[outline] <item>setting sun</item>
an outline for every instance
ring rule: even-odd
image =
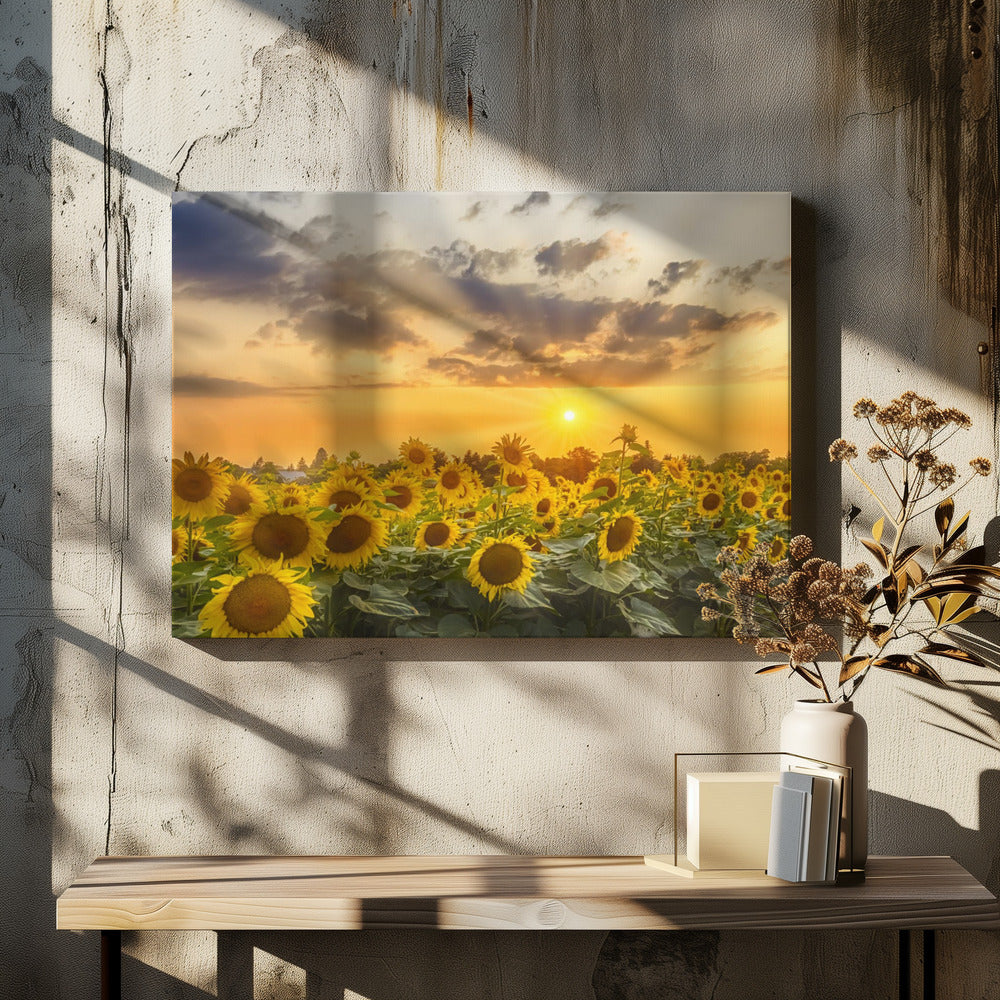
[[[563,415],[564,420],[568,422],[573,421],[576,415],[573,410],[566,410]]]

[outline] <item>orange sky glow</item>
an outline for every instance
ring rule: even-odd
[[[581,444],[599,453],[609,450],[623,423],[634,424],[657,456],[768,449],[777,457],[789,454],[789,197],[781,194],[535,194],[178,195],[174,204],[174,452],[210,453],[247,467],[259,456],[283,466],[311,460],[320,446],[343,459],[352,449],[374,465],[397,457],[399,444],[412,435],[453,455],[489,451],[501,434],[521,433],[542,457],[556,457]]]

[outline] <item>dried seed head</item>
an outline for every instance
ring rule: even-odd
[[[829,447],[830,462],[850,460],[857,457],[858,450],[856,445],[842,438],[837,438]]]

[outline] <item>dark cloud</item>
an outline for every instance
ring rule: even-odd
[[[649,279],[648,286],[654,296],[662,296],[670,293],[683,282],[695,279],[706,263],[704,260],[691,259],[684,261],[671,261],[663,269],[659,277]]]
[[[510,214],[515,215],[529,213],[533,207],[548,205],[551,199],[549,192],[537,191],[529,194],[524,201],[516,205],[511,209]]]
[[[460,217],[460,221],[470,221],[474,219],[482,212],[484,205],[482,201],[475,201],[469,208],[465,214]]]
[[[245,216],[228,211],[216,203],[203,199],[174,203],[172,211],[172,244],[173,278],[175,290],[198,296],[241,299],[248,298],[268,298],[274,295],[281,276],[291,262],[291,257],[281,249],[282,244],[270,233]]]
[[[686,304],[670,305],[658,301],[640,302],[630,299],[614,301],[580,302],[559,297],[547,297],[534,294],[535,313],[529,314],[512,310],[497,313],[497,323],[470,331],[460,348],[427,362],[427,370],[462,384],[542,386],[556,384],[602,386],[645,384],[667,372],[685,367],[716,346],[721,336],[765,328],[777,321],[777,314],[767,311],[747,312],[728,315],[710,307]],[[488,302],[486,290],[479,288],[479,303]],[[501,294],[496,286],[491,286],[490,294]],[[551,321],[558,315],[562,325]]]
[[[362,314],[335,307],[311,309],[301,317],[295,325],[296,333],[301,341],[312,344],[314,351],[342,354],[352,351],[368,351],[387,356],[399,345],[418,345],[425,342],[391,313],[372,307],[367,308]]]
[[[338,219],[331,214],[314,217],[301,227],[297,235],[299,244],[315,252],[319,252],[326,248],[336,247],[344,238],[353,232],[350,226],[344,219]]]
[[[548,343],[578,343],[595,333],[613,308],[613,302],[605,299],[575,300],[560,295],[541,293],[535,284],[503,284],[472,276],[453,279],[453,286],[467,307],[469,318],[480,327],[497,327],[529,339],[538,347]]]
[[[779,260],[758,259],[751,264],[743,267],[735,266],[719,268],[712,277],[711,282],[716,283],[727,281],[734,288],[742,292],[750,291],[759,276],[769,274],[790,274],[790,256]]]
[[[591,215],[596,218],[602,218],[607,216],[624,210],[629,207],[625,202],[612,198],[607,198],[592,209]]]
[[[247,398],[280,396],[287,397],[310,396],[343,389],[392,388],[412,388],[413,382],[366,381],[363,376],[351,375],[335,383],[296,385],[266,385],[246,380],[220,378],[200,375],[184,375],[173,377],[173,395],[204,398]]]
[[[230,398],[275,395],[276,389],[249,381],[198,375],[182,375],[173,377],[173,396],[213,397],[218,398]]]
[[[480,250],[466,240],[455,240],[447,248],[433,247],[427,253],[427,259],[439,267],[443,274],[467,276],[494,277],[505,273],[515,266],[523,256],[521,251],[514,249],[499,251],[486,248]]]
[[[577,238],[564,241],[558,240],[540,249],[534,256],[540,274],[558,276],[582,272],[594,262],[608,257],[612,251],[606,235],[594,241],[584,242]]]
[[[461,385],[539,387],[558,385],[614,387],[645,384],[652,379],[661,377],[672,369],[670,351],[668,347],[655,358],[600,357],[568,359],[560,355],[519,361],[483,363],[472,363],[463,358],[450,355],[429,359],[427,365],[429,370]]]

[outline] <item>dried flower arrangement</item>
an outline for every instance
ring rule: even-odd
[[[941,459],[939,448],[958,431],[971,427],[971,418],[959,409],[938,407],[934,401],[909,390],[883,407],[866,398],[854,404],[853,416],[866,422],[875,439],[866,456],[888,485],[882,493],[855,467],[858,445],[841,438],[830,444],[830,461],[843,462],[883,512],[862,542],[878,563],[880,579],[872,583],[873,571],[863,562],[849,568],[813,555],[813,541],[803,534],[792,539],[786,557],[775,563],[763,549],[748,555],[732,546],[719,553],[725,597],[710,583],[698,587],[705,619],[735,618],[734,636],[739,643],[752,644],[761,658],[780,656],[782,661],[762,667],[757,674],[793,671],[822,692],[822,701],[850,701],[873,667],[898,672],[942,685],[946,683],[928,659],[940,657],[981,664],[980,660],[953,640],[947,631],[977,612],[980,597],[1000,597],[1000,569],[985,564],[984,546],[967,549],[968,513],[956,520],[954,498],[972,477],[961,483],[955,465]],[[939,540],[931,545],[911,542],[913,521],[932,510]],[[838,680],[831,689],[819,664],[819,654],[829,651],[840,658]],[[973,475],[988,476],[991,470],[990,460],[979,456],[969,462]],[[939,502],[934,495],[948,493]]]

